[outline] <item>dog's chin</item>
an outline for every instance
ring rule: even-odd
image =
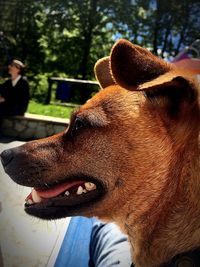
[[[71,216],[75,216],[88,214],[92,213],[92,209],[94,208],[94,204],[102,200],[106,193],[106,187],[101,183],[97,180],[93,179],[89,182],[83,181],[81,186],[81,181],[77,181],[77,186],[75,181],[73,181],[73,186],[67,190],[55,196],[51,197],[53,190],[56,192],[52,185],[48,190],[41,190],[36,195],[37,190],[33,189],[32,193],[27,197],[25,205],[25,211],[30,215],[43,219],[49,220],[53,219],[57,219]],[[95,188],[88,190],[84,187],[85,183],[92,185]],[[62,183],[60,185],[56,185],[57,189],[58,188],[62,187]],[[67,183],[66,181],[63,183],[66,187]]]

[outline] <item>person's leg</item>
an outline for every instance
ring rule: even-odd
[[[131,267],[131,260],[130,247],[126,235],[122,234],[120,230],[115,224],[111,223],[106,224],[96,220],[94,223],[91,235],[90,248],[90,258],[89,267],[109,267],[113,266],[122,267]]]

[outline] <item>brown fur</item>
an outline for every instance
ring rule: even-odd
[[[16,157],[14,166],[20,166],[17,171],[11,167],[6,171],[18,183],[31,186],[54,181],[59,182],[65,177],[82,175],[96,177],[105,185],[107,192],[101,200],[91,204],[81,210],[69,211],[74,215],[96,216],[106,221],[115,221],[127,235],[128,234],[132,249],[132,257],[136,267],[154,267],[170,260],[174,255],[200,246],[200,193],[199,146],[198,142],[199,128],[199,108],[197,86],[191,75],[184,73],[154,56],[150,52],[121,39],[113,48],[110,56],[96,64],[96,76],[103,89],[77,111],[73,115],[70,126],[66,132],[42,140],[30,142],[15,150]],[[77,117],[82,120],[90,122],[90,126],[84,127],[76,132],[73,127]]]

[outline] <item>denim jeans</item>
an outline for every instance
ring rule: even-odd
[[[115,267],[113,266],[121,267],[131,267],[131,262],[130,246],[127,240],[127,236],[121,233],[120,229],[114,223],[110,223],[106,224],[96,220],[93,225],[93,228],[91,233],[90,250],[90,256],[89,267]]]

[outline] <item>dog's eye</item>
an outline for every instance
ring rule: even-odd
[[[78,117],[77,117],[74,122],[72,127],[71,134],[73,135],[77,133],[80,129],[84,128],[86,124],[84,120]]]
[[[85,125],[83,120],[79,118],[76,118],[74,123],[74,127],[73,127],[75,131],[76,129],[76,131],[84,127]]]

